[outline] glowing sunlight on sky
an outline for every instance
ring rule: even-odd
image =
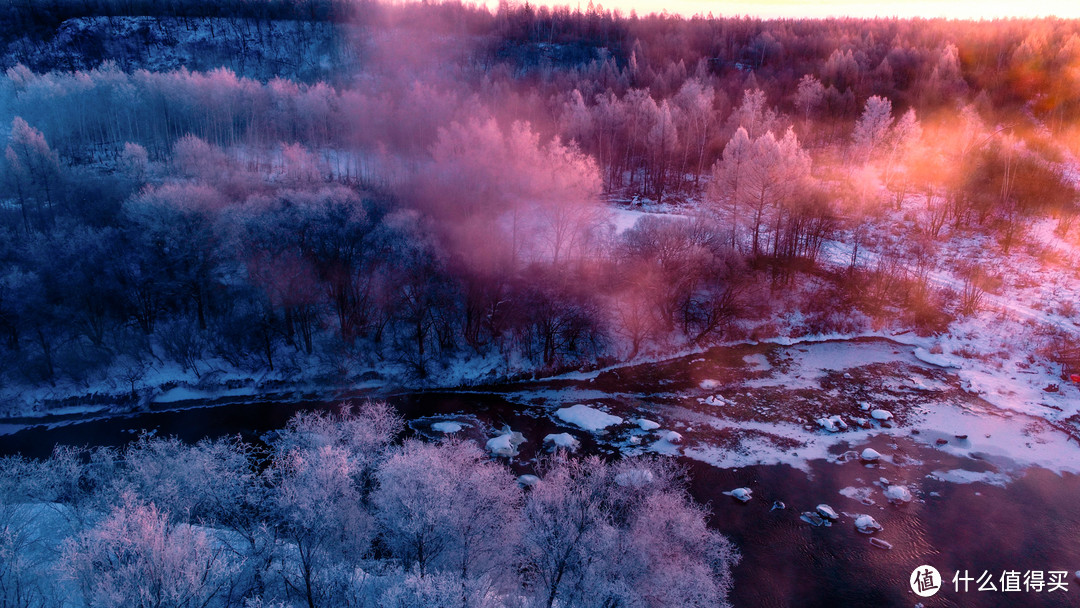
[[[605,9],[617,9],[626,14],[635,9],[639,15],[664,11],[690,16],[712,14],[717,17],[743,15],[771,18],[833,17],[838,16],[861,17],[942,17],[960,19],[988,19],[1014,17],[1031,17],[1054,16],[1066,18],[1080,18],[1080,0],[1042,0],[1025,2],[1018,0],[885,0],[879,1],[835,0],[646,0],[593,0]],[[589,1],[575,2],[542,0],[532,4],[565,5],[586,9]]]

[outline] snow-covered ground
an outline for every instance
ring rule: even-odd
[[[629,454],[648,452],[684,456],[725,469],[764,464],[784,464],[809,471],[809,461],[862,461],[901,467],[916,464],[907,452],[891,446],[900,439],[994,470],[986,473],[944,471],[935,477],[948,481],[1003,480],[1034,465],[1058,472],[1080,473],[1080,443],[1063,416],[1080,406],[1068,392],[1029,394],[1030,403],[980,385],[975,371],[941,365],[950,362],[927,352],[931,339],[907,334],[891,337],[794,341],[789,345],[734,345],[657,362],[608,369],[566,385],[514,392],[507,397],[524,404],[548,404],[551,419],[594,433],[597,440]],[[670,374],[661,392],[638,393],[636,377],[643,374],[652,379]],[[1031,382],[1025,375],[1022,381],[1007,377],[998,384],[1018,391]]]
[[[890,209],[871,221],[858,251],[856,266],[872,271],[887,259],[900,264],[908,273],[922,273],[931,288],[948,295],[946,301],[955,303],[975,268],[983,283],[977,310],[952,322],[944,333],[927,337],[887,330],[862,333],[858,336],[878,335],[916,347],[913,356],[932,366],[952,369],[965,391],[981,398],[998,409],[1046,420],[1080,437],[1080,386],[1062,378],[1062,367],[1048,358],[1056,343],[1069,338],[1080,345],[1080,227],[1062,237],[1054,218],[1032,218],[1007,254],[996,239],[983,233],[946,227],[939,238],[931,240],[930,257],[919,260],[912,250],[914,241],[926,242],[919,232],[926,206],[921,196],[908,196],[900,209]],[[843,229],[824,244],[818,263],[841,271],[851,265],[853,235]],[[813,388],[800,373],[780,378],[772,376],[755,380],[759,386],[782,383],[792,387]],[[671,209],[644,207],[617,210],[622,223],[648,212],[673,218]],[[837,346],[823,356],[839,362],[869,355]],[[780,344],[850,337],[855,335],[805,336],[790,340],[781,335],[767,341]]]

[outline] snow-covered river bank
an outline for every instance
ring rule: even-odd
[[[735,606],[914,606],[906,579],[915,565],[934,564],[949,580],[954,572],[1068,571],[1072,582],[1069,595],[1023,594],[1023,606],[1055,606],[1080,594],[1080,583],[1071,574],[1080,568],[1080,508],[1080,445],[1052,421],[996,406],[965,389],[962,377],[917,356],[916,347],[879,338],[784,345],[764,344],[718,348],[677,358],[516,385],[499,392],[410,393],[389,398],[409,422],[410,432],[434,438],[455,432],[497,450],[520,473],[530,473],[536,458],[556,444],[575,446],[582,453],[664,453],[680,458],[690,470],[694,496],[711,504],[713,525],[737,541],[746,559],[736,570]],[[120,445],[145,430],[193,441],[207,435],[239,434],[251,439],[278,428],[297,410],[333,406],[320,399],[207,403],[196,400],[172,402],[169,410],[11,431],[0,443],[0,452],[44,456],[55,443]],[[1017,598],[1000,593],[952,593],[950,580],[945,591],[924,605],[1014,606]],[[870,515],[883,529],[871,536],[857,532],[854,522],[858,515]],[[819,504],[829,505],[840,517],[828,527],[811,516]],[[753,497],[745,504],[722,492],[749,487]]]

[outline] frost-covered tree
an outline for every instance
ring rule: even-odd
[[[766,106],[767,99],[765,93],[760,88],[745,89],[740,105],[732,113],[728,120],[729,127],[733,129],[744,128],[751,139],[755,140],[769,131],[775,128],[777,119],[776,112]]]
[[[274,441],[275,452],[281,455],[293,450],[309,450],[327,446],[341,447],[354,464],[365,492],[370,490],[371,477],[376,467],[385,457],[387,449],[403,429],[403,421],[391,405],[380,401],[372,401],[355,408],[341,403],[338,413],[301,412],[291,418],[284,429],[278,431]]]
[[[126,142],[121,153],[118,164],[119,169],[128,174],[131,178],[137,182],[141,182],[145,177],[148,170],[149,162],[149,158],[147,150],[142,145],[132,142]]]
[[[581,461],[556,459],[543,466],[541,480],[527,493],[525,509],[525,535],[522,542],[522,560],[533,606],[557,606],[727,606],[726,596],[731,587],[731,567],[739,561],[738,553],[724,537],[707,528],[704,511],[692,504],[683,492],[678,471],[663,463],[642,459],[632,459],[610,465],[592,457]]]
[[[802,112],[804,122],[809,122],[811,112],[815,110],[823,103],[825,95],[825,89],[821,81],[811,74],[806,74],[799,80],[796,92],[795,101],[796,107]]]
[[[752,148],[750,161],[747,165],[747,185],[746,192],[750,214],[751,254],[756,256],[768,250],[762,239],[767,238],[765,231],[770,219],[777,222],[796,194],[802,191],[810,177],[810,157],[802,148],[793,130],[789,129],[778,142],[771,131],[755,140]],[[774,248],[777,241],[773,238]]]
[[[293,418],[275,440],[273,464],[269,473],[272,485],[272,505],[276,524],[293,546],[285,555],[285,581],[291,591],[310,607],[333,605],[342,588],[342,577],[350,577],[353,571],[340,565],[356,564],[369,553],[376,529],[368,507],[367,495],[373,474],[387,447],[401,429],[401,421],[385,403],[368,403],[357,412],[345,409],[338,415],[302,414]]]
[[[422,577],[436,570],[451,573],[461,581],[463,597],[476,595],[483,585],[503,585],[512,571],[513,555],[508,550],[518,539],[521,491],[509,470],[502,464],[492,461],[474,444],[452,440],[437,444],[409,440],[391,454],[378,471],[379,486],[372,497],[383,543],[410,569],[414,567]]]
[[[449,572],[436,572],[423,575],[415,571],[409,573],[388,587],[378,598],[379,606],[386,608],[504,608],[507,604],[505,597],[490,590],[470,590],[463,596],[463,583],[457,574]]]
[[[55,212],[54,207],[60,176],[59,156],[52,150],[40,131],[31,126],[20,117],[15,117],[12,121],[9,139],[4,152],[8,185],[14,192],[19,203],[25,231],[29,232],[33,223],[40,229],[55,221]],[[34,217],[32,221],[29,207],[32,200],[34,204]]]
[[[611,489],[607,468],[597,457],[578,461],[553,460],[543,472],[541,481],[531,488],[526,499],[524,512],[525,526],[521,549],[521,559],[537,605],[549,608],[556,605],[575,606],[583,604],[589,596],[588,579],[593,559],[610,549],[615,532],[609,513],[605,509]]]
[[[709,145],[715,134],[717,118],[714,107],[717,102],[716,92],[712,86],[697,78],[687,80],[672,99],[678,109],[680,138],[682,151],[681,171],[693,173],[695,187],[699,185],[699,179],[706,166]]]
[[[732,248],[739,247],[741,218],[740,213],[740,203],[745,201],[747,189],[749,185],[746,177],[747,165],[751,160],[751,141],[745,128],[739,127],[725,147],[721,158],[712,168],[712,182],[710,186],[710,195],[724,207],[730,209],[731,243]]]
[[[355,563],[367,555],[374,532],[373,517],[364,509],[357,481],[359,466],[341,446],[324,445],[308,449],[293,449],[277,455],[271,473],[275,517],[283,535],[292,545],[283,555],[284,579],[290,591],[310,608],[334,605],[334,593],[338,586],[335,577],[340,563]]]
[[[219,237],[214,225],[216,213],[225,203],[223,195],[213,187],[202,184],[168,184],[160,187],[147,189],[124,205],[124,212],[130,223],[130,239],[144,257],[145,267],[137,269],[138,275],[131,277],[129,297],[134,299],[130,307],[145,331],[152,331],[156,313],[151,304],[151,300],[172,296],[178,298],[177,305],[183,310],[190,310],[200,330],[205,330],[213,294],[221,290],[213,289],[216,272],[222,263]],[[158,285],[140,284],[139,278]],[[155,288],[162,293],[148,293]]]
[[[873,159],[886,143],[893,121],[891,100],[875,95],[866,100],[862,114],[856,122],[852,136],[852,140],[858,152],[866,162]]]
[[[261,593],[267,583],[267,573],[276,557],[274,545],[276,538],[267,521],[271,496],[252,446],[235,438],[204,440],[190,446],[174,438],[165,439],[143,436],[124,449],[120,484],[125,490],[147,502],[169,506],[168,514],[174,524],[208,525],[226,531],[218,540],[230,559],[240,566],[231,585],[233,594]]]
[[[895,205],[899,207],[907,192],[910,181],[908,167],[912,157],[920,147],[922,136],[922,127],[913,109],[909,109],[891,128],[888,139],[888,153],[884,176],[885,185],[895,193]]]

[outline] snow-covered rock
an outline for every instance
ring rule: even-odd
[[[591,432],[602,431],[608,427],[622,423],[624,419],[581,404],[577,404],[568,408],[562,408],[556,411],[556,416],[563,421]]]
[[[534,475],[529,474],[525,474],[518,477],[517,482],[520,486],[525,487],[530,487],[534,485],[540,481],[538,477]]]
[[[497,456],[513,456],[516,452],[512,444],[510,434],[505,434],[489,439],[486,445],[487,449]]]
[[[517,455],[519,445],[525,442],[524,436],[520,433],[512,431],[508,428],[505,428],[503,433],[488,440],[486,446],[488,450],[497,456],[511,457]]]
[[[457,422],[447,421],[437,422],[432,424],[431,427],[434,431],[450,434],[456,433],[460,431],[464,428],[463,424]]]
[[[672,444],[678,444],[682,442],[683,438],[681,434],[675,431],[667,431],[660,436],[662,440]]]
[[[579,441],[574,437],[568,433],[561,433],[546,435],[543,440],[545,444],[553,444],[553,448],[562,448],[572,452],[576,450],[580,445]]]
[[[807,511],[800,514],[800,519],[805,522],[816,527],[824,526],[828,527],[832,525],[828,519],[822,517],[819,513],[812,511]]]
[[[877,420],[882,421],[889,420],[893,418],[893,414],[887,410],[881,409],[875,409],[870,412],[871,417]]]
[[[752,489],[745,487],[741,487],[730,491],[723,492],[724,495],[732,496],[734,498],[744,503],[749,501],[752,497]]]
[[[846,430],[848,426],[841,416],[837,415],[832,415],[834,416],[820,418],[815,421],[829,432],[838,432],[842,430]]]
[[[862,514],[855,517],[854,524],[858,531],[865,534],[872,534],[881,530],[882,530],[882,526],[871,516],[866,514]]]
[[[913,500],[913,496],[907,487],[902,485],[892,485],[884,490],[885,497],[892,503],[900,504],[901,503],[908,503]]]
[[[637,424],[640,429],[644,431],[652,431],[657,429],[661,427],[658,422],[642,418],[637,419]]]
[[[830,432],[838,432],[839,428],[835,424],[834,422],[827,418],[820,418],[816,420],[818,425],[824,428]]]
[[[816,508],[816,512],[825,518],[830,520],[835,521],[839,519],[839,514],[830,506],[826,504],[819,504]]]
[[[870,544],[876,547],[887,550],[890,550],[894,547],[891,543],[875,537],[871,537],[870,540]]]
[[[865,448],[861,454],[861,459],[868,462],[875,462],[881,459],[881,454],[872,448]]]

